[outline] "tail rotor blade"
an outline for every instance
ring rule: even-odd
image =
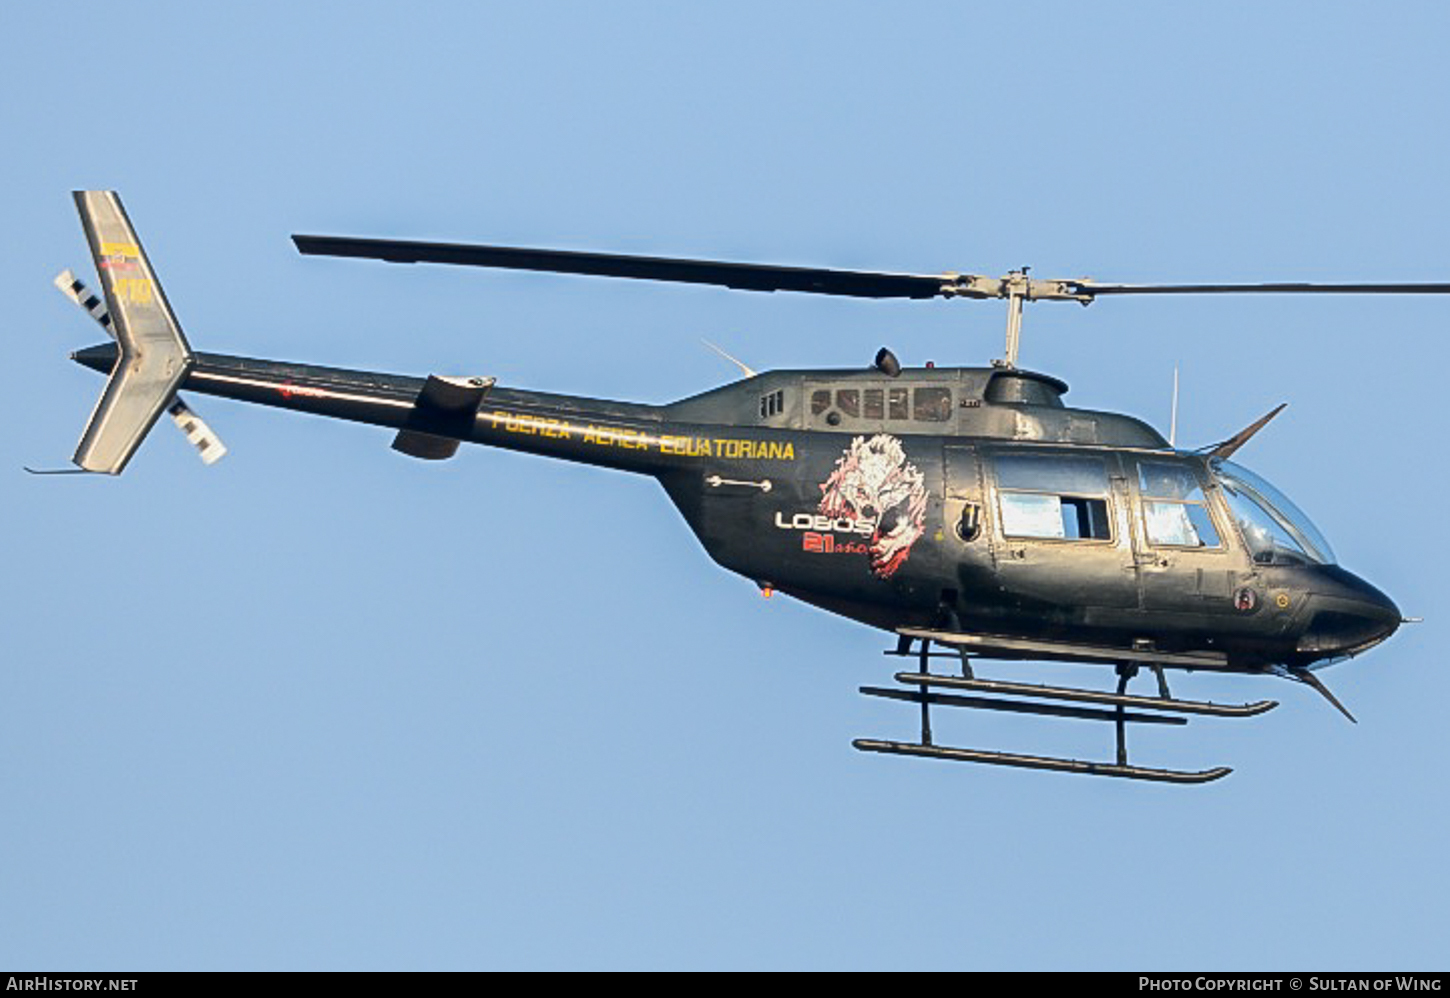
[[[62,271],[54,280],[54,285],[71,300],[87,312],[106,332],[111,338],[116,339],[110,316],[103,299],[94,293],[68,269]]]
[[[212,465],[227,453],[227,449],[215,432],[177,395],[168,410],[173,421],[195,448],[204,464]]]

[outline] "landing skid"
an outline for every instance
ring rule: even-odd
[[[1208,783],[1228,775],[1232,769],[1223,766],[1200,771],[1182,771],[1129,765],[1125,734],[1127,723],[1186,725],[1186,714],[1223,717],[1250,717],[1278,707],[1277,701],[1264,700],[1243,704],[1223,704],[1172,698],[1160,664],[1147,664],[1158,680],[1159,697],[1127,695],[1127,683],[1139,672],[1140,661],[1117,662],[1118,684],[1115,692],[978,679],[971,671],[963,641],[951,640],[952,655],[961,655],[962,676],[935,675],[929,671],[930,659],[942,655],[931,651],[932,638],[922,636],[918,653],[919,672],[898,672],[894,679],[912,690],[860,687],[864,695],[918,703],[921,711],[921,735],[919,743],[857,738],[852,746],[864,751],[1090,775],[1184,784]],[[1112,722],[1116,732],[1116,761],[1112,763],[1009,753],[934,744],[930,720],[930,707],[936,705]],[[908,656],[910,636],[904,635],[894,654]],[[968,691],[980,695],[968,696],[932,692],[932,688]],[[1063,702],[1101,706],[1070,706]]]
[[[958,677],[902,672],[895,675],[897,681],[904,684],[924,685],[1037,698],[1095,703],[1225,717],[1244,717],[1262,714],[1278,706],[1278,701],[1262,700],[1246,704],[1221,704],[1204,701],[1190,701],[1171,698],[1119,695],[1103,691],[986,680],[966,679]]]
[[[1195,772],[1170,770],[1101,763],[1062,758],[1021,755],[962,748],[856,738],[852,743],[858,750],[895,754],[1082,774],[1185,784],[1207,783],[1222,778],[1232,771],[1228,766]]]

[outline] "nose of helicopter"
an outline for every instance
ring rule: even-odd
[[[1395,632],[1403,620],[1400,609],[1387,595],[1363,579],[1336,566],[1321,566],[1319,575],[1308,598],[1310,616],[1305,630],[1298,640],[1296,650],[1314,659],[1337,658],[1357,654],[1385,640]]]

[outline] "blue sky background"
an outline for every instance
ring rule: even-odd
[[[1166,429],[1173,365],[1182,366],[1181,442],[1221,440],[1283,400],[1291,407],[1239,456],[1312,514],[1346,564],[1428,621],[1324,677],[1362,722],[1351,726],[1309,690],[1270,680],[1180,677],[1174,692],[1199,698],[1283,700],[1270,716],[1132,733],[1136,760],[1175,767],[1235,766],[1227,781],[1186,789],[862,755],[850,738],[909,736],[912,711],[855,693],[889,674],[882,635],[754,588],[712,565],[652,481],[470,447],[442,466],[400,458],[387,432],[194,396],[232,453],[208,470],[162,425],[120,480],[31,478],[19,466],[64,464],[102,383],[66,355],[100,337],[49,282],[63,266],[90,274],[71,189],[118,188],[195,348],[404,373],[490,373],[509,385],[659,402],[733,378],[702,336],[757,367],[863,366],[884,342],[908,363],[977,364],[1001,353],[1001,304],[878,302],[300,258],[289,233],[365,234],[905,271],[1033,272],[1114,280],[1446,280],[1450,8],[1438,3],[970,4],[334,4],[5,4],[0,35],[0,269],[7,357],[0,371],[0,470],[8,528],[0,537],[0,965],[35,968],[1444,968],[1447,784],[1443,405],[1450,299],[1143,299],[1029,309],[1022,363],[1066,378],[1073,404],[1130,412]],[[1110,753],[1111,731],[1014,717],[942,718],[940,734],[962,744],[1088,756]],[[1001,676],[1108,682],[1082,667],[999,667]]]

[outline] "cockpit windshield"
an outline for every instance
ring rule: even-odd
[[[1244,468],[1226,460],[1214,460],[1212,467],[1230,510],[1238,524],[1254,560],[1261,563],[1301,564],[1306,563],[1332,564],[1336,560],[1329,543],[1303,512],[1268,482]]]

